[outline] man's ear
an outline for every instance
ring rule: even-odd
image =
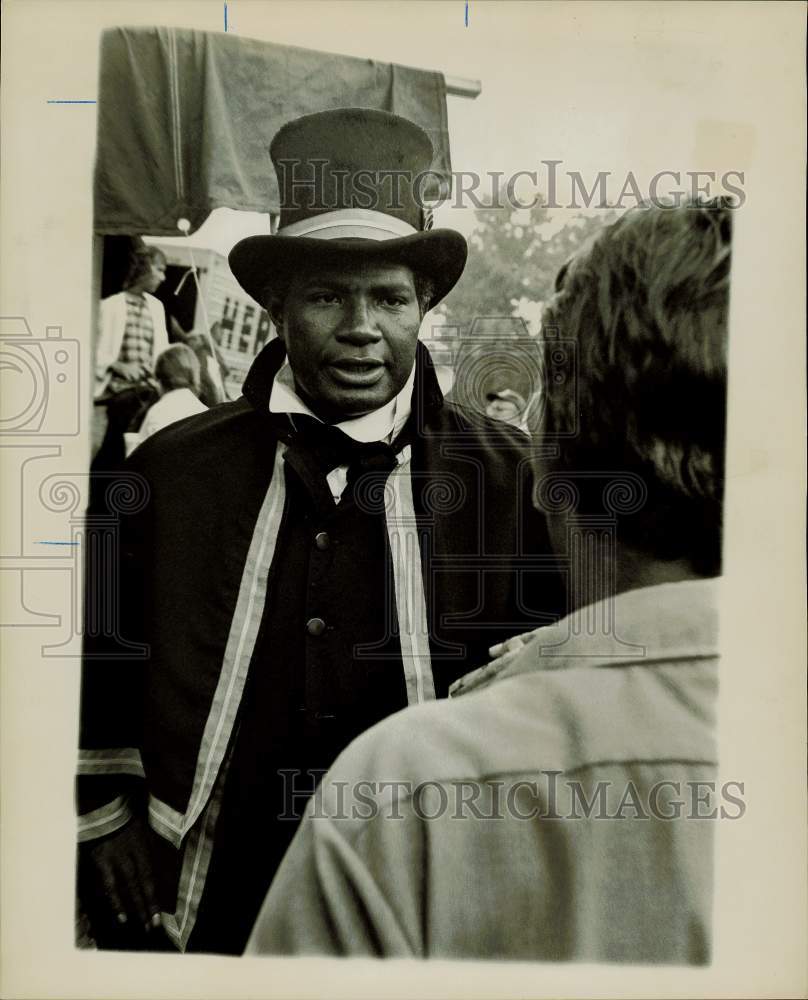
[[[271,298],[267,303],[266,308],[270,318],[279,336],[283,339],[283,311],[282,300],[275,298]]]

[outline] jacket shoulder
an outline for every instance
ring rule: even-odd
[[[99,306],[101,316],[107,316],[120,310],[125,309],[125,292],[121,291],[108,296],[100,300]]]

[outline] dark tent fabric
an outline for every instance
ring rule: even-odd
[[[364,106],[390,111],[414,120],[428,132],[435,150],[433,169],[440,175],[443,194],[450,192],[451,172],[444,78],[442,74],[373,61],[272,44],[223,34],[157,27],[148,29],[118,28],[103,33],[101,49],[95,196],[95,230],[105,234],[140,233],[177,236],[177,219],[188,218],[193,232],[216,207],[276,213],[279,209],[277,184],[267,149],[272,137],[283,124],[303,114],[343,106]],[[425,192],[427,198],[438,198],[437,177],[434,188]]]

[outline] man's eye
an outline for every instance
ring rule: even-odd
[[[403,296],[393,295],[382,297],[382,303],[386,306],[390,306],[399,307],[407,304],[407,300]]]
[[[340,300],[339,294],[332,292],[318,292],[312,294],[309,298],[310,302],[325,304],[338,304]]]

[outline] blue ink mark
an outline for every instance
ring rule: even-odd
[[[95,100],[47,100],[47,104],[95,104],[98,102]]]
[[[228,30],[228,17],[227,4],[225,1],[224,6],[224,31],[227,32]]]
[[[80,543],[77,541],[40,541],[35,544],[52,545],[76,546]]]
[[[468,22],[469,24],[468,17],[468,0],[466,0],[465,7],[465,26],[468,27]]]

